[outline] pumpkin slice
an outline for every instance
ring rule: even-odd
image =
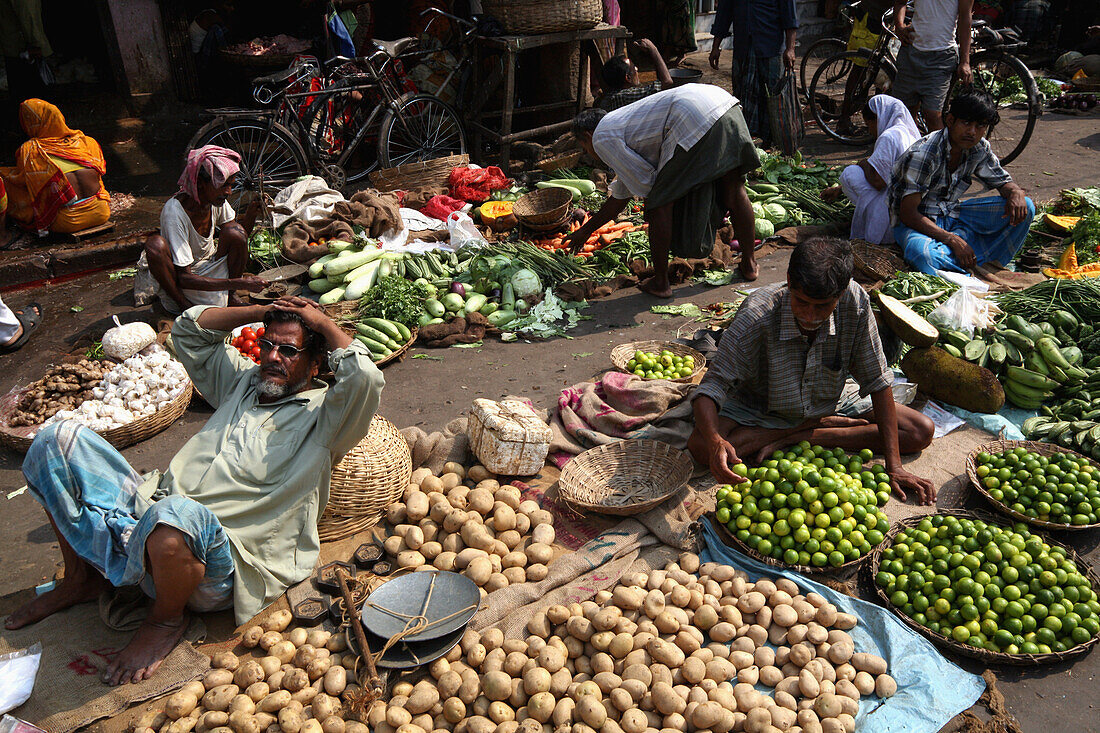
[[[1080,219],[1080,217],[1068,216],[1059,216],[1046,213],[1044,216],[1044,222],[1052,229],[1057,232],[1064,234],[1068,234]]]

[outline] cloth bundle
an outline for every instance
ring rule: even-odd
[[[387,232],[400,231],[403,226],[396,197],[369,189],[354,194],[350,200],[337,202],[330,215],[307,222],[296,220],[287,225],[282,236],[284,255],[293,262],[304,263],[310,262],[325,252],[324,248],[310,247],[308,243],[323,237],[328,240],[337,239],[352,241],[355,235],[355,227],[361,227],[367,237],[378,238]]]
[[[490,166],[485,168],[455,167],[451,172],[448,179],[448,184],[451,196],[465,201],[479,203],[488,200],[492,191],[507,187],[511,184],[511,180],[507,178],[499,167]]]

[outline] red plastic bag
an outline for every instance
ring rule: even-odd
[[[449,214],[464,207],[466,202],[443,194],[432,197],[420,211],[424,214],[442,220],[446,220]]]
[[[480,203],[488,200],[492,191],[509,187],[511,182],[499,167],[491,166],[484,168],[476,169],[465,167],[455,167],[449,175],[448,184],[451,195],[456,198],[469,202]]]

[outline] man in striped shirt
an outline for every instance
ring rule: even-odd
[[[936,493],[933,483],[903,470],[900,454],[918,452],[929,445],[935,430],[931,420],[914,409],[895,404],[892,391],[893,375],[887,365],[868,295],[852,280],[853,258],[849,241],[817,237],[800,244],[792,253],[786,282],[763,287],[750,294],[720,340],[718,352],[694,395],[695,428],[687,445],[697,461],[708,466],[718,482],[737,483],[745,480],[730,469],[741,460],[761,462],[776,450],[804,440],[823,447],[839,447],[852,452],[868,448],[883,455],[892,488],[904,501],[907,490],[915,490],[921,503],[932,504]],[[863,413],[839,405],[849,375],[858,383],[861,397],[871,396],[872,410]]]
[[[573,120],[574,134],[589,156],[612,169],[616,176],[609,189],[609,199],[587,223],[567,238],[575,253],[594,231],[620,214],[632,197],[644,199],[654,266],[654,276],[638,284],[640,289],[658,297],[671,298],[672,292],[668,276],[669,252],[684,257],[704,257],[713,249],[717,228],[728,211],[738,240],[743,245],[740,272],[746,280],[755,280],[759,272],[754,257],[755,219],[744,186],[745,175],[760,164],[737,99],[715,85],[689,84],[657,93],[609,113],[601,109],[585,110]]]

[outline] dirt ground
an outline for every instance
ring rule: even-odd
[[[695,327],[683,318],[667,318],[648,311],[658,301],[633,289],[593,303],[586,312],[594,318],[581,323],[568,340],[511,344],[489,341],[478,349],[412,350],[413,357],[387,368],[381,413],[400,427],[414,425],[433,430],[466,411],[474,397],[500,398],[509,393],[525,396],[541,407],[551,407],[562,388],[593,376],[609,367],[608,354],[614,345],[630,340],[672,337]],[[49,363],[77,348],[88,335],[100,335],[114,314],[124,317],[143,312],[133,307],[130,279],[110,280],[105,271],[61,283],[4,293],[4,301],[15,308],[36,300],[45,307],[45,323],[28,348],[0,358],[0,393],[36,378]],[[112,169],[120,173],[113,187],[142,197],[141,216],[133,218],[134,227],[154,222],[158,202],[173,191],[181,150],[195,121],[165,114],[147,119],[101,122],[99,131]],[[996,668],[1008,710],[1020,721],[1022,731],[1055,730],[1100,731],[1094,715],[1094,679],[1100,671],[1100,658],[1094,653],[1074,663],[1040,668]],[[0,558],[0,614],[7,612],[38,584],[52,579],[61,567],[56,541],[39,505],[24,491],[19,455],[0,449],[0,507],[7,518]],[[1100,115],[1073,117],[1049,114],[1040,120],[1031,144],[1009,170],[1037,201],[1053,197],[1061,187],[1097,184],[1100,161]],[[194,405],[183,418],[160,435],[122,452],[138,470],[164,469],[170,457],[206,420],[209,408]],[[832,144],[811,127],[806,138],[805,153],[833,162],[851,161],[865,152]],[[736,285],[719,289],[689,284],[676,289],[676,301],[703,304],[734,299]],[[762,260],[760,285],[783,279],[789,251],[781,250]],[[1065,537],[1097,568],[1097,533]],[[705,54],[694,54],[687,62],[706,69],[704,80],[720,81],[706,65]],[[952,657],[966,668],[981,673],[980,665]],[[925,457],[935,455],[935,443]]]

